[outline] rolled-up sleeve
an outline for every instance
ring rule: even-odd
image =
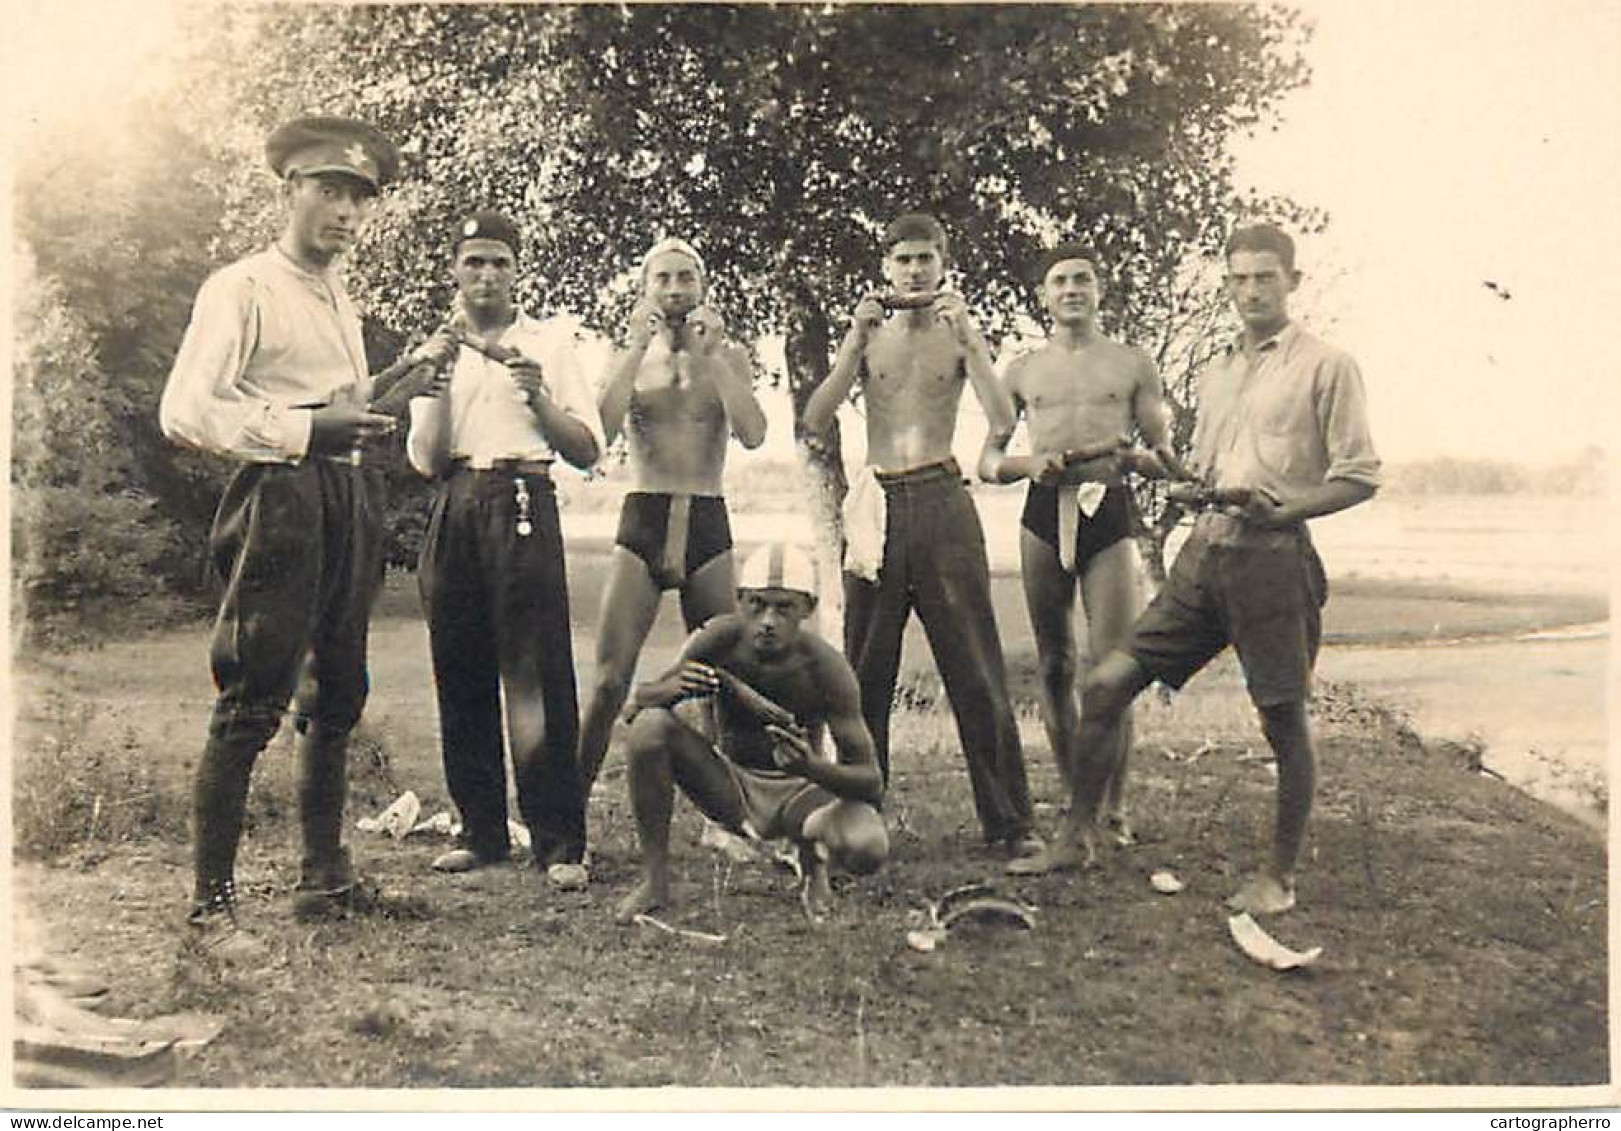
[[[431,478],[440,472],[448,459],[448,418],[451,412],[449,403],[450,395],[448,390],[435,397],[413,397],[409,403],[410,422],[406,446],[408,461],[419,474]]]
[[[208,279],[200,290],[159,406],[160,426],[165,436],[175,442],[252,461],[287,462],[301,458],[308,451],[312,412],[271,402],[243,391],[242,380],[257,340],[257,311],[253,280],[240,274],[219,274]]]
[[[606,446],[600,413],[594,392],[579,363],[579,352],[582,345],[572,332],[559,332],[552,335],[544,367],[545,377],[560,408],[586,425],[594,439],[599,459]]]
[[[1365,387],[1357,364],[1348,354],[1334,352],[1324,359],[1319,367],[1315,391],[1315,407],[1328,465],[1324,475],[1325,480],[1341,479],[1360,483],[1375,489],[1381,485],[1381,463],[1375,451],[1369,425]]]

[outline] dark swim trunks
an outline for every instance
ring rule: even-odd
[[[693,496],[662,493],[632,492],[625,496],[615,542],[640,558],[661,590],[680,587],[703,566],[733,546],[725,501],[717,496]]]
[[[1109,486],[1097,511],[1090,517],[1081,515],[1077,528],[1073,572],[1078,576],[1084,574],[1093,557],[1130,535],[1130,515],[1126,488]],[[1062,489],[1073,492],[1076,488],[1031,483],[1021,521],[1023,527],[1062,555],[1059,545],[1059,494]]]

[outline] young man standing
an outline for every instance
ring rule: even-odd
[[[862,720],[854,674],[835,649],[802,627],[816,605],[816,569],[808,554],[792,545],[768,544],[757,549],[744,564],[738,593],[739,611],[713,619],[689,638],[676,665],[660,679],[639,686],[627,749],[631,795],[643,856],[643,880],[620,904],[616,917],[621,923],[671,902],[668,833],[676,784],[707,817],[738,835],[767,839],[785,837],[796,841],[807,881],[803,895],[807,911],[817,917],[831,902],[828,863],[859,875],[875,871],[889,854],[887,833],[877,808],[882,788],[871,739]],[[676,709],[690,699],[714,704],[714,739],[692,726]],[[826,757],[823,733],[830,735],[837,758]]]
[[[1004,382],[1016,412],[1027,418],[1030,456],[1007,454],[1008,432],[989,434],[978,472],[988,482],[1030,481],[1020,537],[1021,569],[1041,675],[1043,715],[1054,756],[1073,802],[1074,783],[1073,748],[1080,715],[1076,694],[1078,668],[1073,619],[1075,592],[1079,583],[1086,621],[1088,669],[1121,643],[1140,609],[1137,563],[1131,539],[1131,503],[1124,475],[1131,470],[1165,475],[1165,465],[1178,466],[1169,446],[1160,376],[1146,354],[1105,337],[1096,324],[1103,291],[1096,254],[1078,244],[1064,244],[1042,255],[1035,277],[1037,297],[1052,323],[1052,334],[1040,348],[1017,357],[1007,368]],[[1131,840],[1123,804],[1123,782],[1132,737],[1129,711],[1110,737],[1115,750],[1106,798],[1107,814],[1120,840]],[[1009,862],[1009,871],[1045,870],[1044,855]],[[1130,448],[1130,437],[1139,431],[1150,451]]]
[[[932,215],[910,214],[893,221],[883,234],[883,268],[893,314],[876,295],[859,302],[828,378],[806,405],[806,426],[823,430],[859,380],[865,405],[868,468],[852,488],[845,515],[845,649],[860,684],[862,708],[886,783],[889,775],[889,722],[906,623],[914,606],[924,626],[957,723],[984,840],[999,849],[1022,856],[1036,849],[1025,768],[993,612],[983,531],[951,449],[963,388],[971,383],[994,434],[1012,432],[1012,408],[994,373],[987,345],[960,295],[940,292],[947,263],[947,235]]]
[[[350,903],[359,890],[342,838],[347,737],[361,715],[367,692],[366,647],[371,604],[382,576],[382,482],[361,457],[362,448],[392,430],[393,418],[367,410],[371,389],[358,318],[336,270],[336,260],[352,241],[373,197],[398,171],[396,147],[365,122],[314,116],[282,125],[267,140],[268,164],[282,180],[288,223],[276,243],[217,272],[203,284],[160,404],[160,424],[168,439],[242,462],[223,495],[210,538],[211,557],[224,589],[209,655],[218,693],[193,788],[195,899],[189,919],[206,945],[247,957],[263,947],[236,927],[234,873],[252,764],[276,731],[308,655],[297,753],[302,839],[301,906]]]
[[[587,797],[608,749],[613,724],[629,693],[637,658],[651,628],[665,589],[678,588],[683,617],[689,632],[712,617],[735,609],[735,568],[722,480],[729,433],[749,450],[765,439],[766,418],[753,392],[748,355],[726,339],[723,320],[706,299],[705,267],[695,248],[682,239],[664,239],[651,246],[641,266],[642,295],[629,317],[626,348],[615,357],[599,401],[607,443],[626,433],[634,486],[625,497],[602,606],[593,691],[583,719],[579,750],[580,772]]]
[[[1284,912],[1295,904],[1295,872],[1313,799],[1316,762],[1305,708],[1320,635],[1320,610],[1327,597],[1325,572],[1308,535],[1306,520],[1347,509],[1372,497],[1379,483],[1380,464],[1370,438],[1363,381],[1353,359],[1290,321],[1287,300],[1299,284],[1292,239],[1272,224],[1237,229],[1226,244],[1227,287],[1243,326],[1242,334],[1202,377],[1192,463],[1210,488],[1235,492],[1243,501],[1201,512],[1161,591],[1136,624],[1123,648],[1107,656],[1086,680],[1077,752],[1079,789],[1064,840],[1050,854],[1054,868],[1092,863],[1100,840],[1096,814],[1113,759],[1109,735],[1134,697],[1155,679],[1178,688],[1229,644],[1234,647],[1279,770],[1273,857],[1228,900],[1232,909],[1256,914]]]
[[[578,711],[563,547],[551,467],[558,456],[579,469],[592,467],[602,448],[597,412],[589,387],[575,366],[572,336],[558,323],[537,321],[517,308],[513,294],[522,248],[517,227],[500,212],[475,212],[458,227],[452,246],[460,341],[442,334],[430,344],[455,361],[445,393],[412,400],[408,455],[416,470],[439,481],[417,575],[429,627],[447,785],[462,817],[461,845],[432,861],[436,870],[459,874],[507,859],[510,852],[504,747],[510,746],[519,808],[530,833],[533,861],[555,887],[567,890],[586,886],[584,804],[576,758]]]

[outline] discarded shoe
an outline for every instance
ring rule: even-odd
[[[583,864],[575,862],[556,862],[547,867],[546,874],[549,884],[557,891],[578,891],[586,889],[589,882],[589,872]]]

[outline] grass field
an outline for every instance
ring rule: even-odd
[[[844,887],[840,914],[819,928],[801,918],[789,876],[733,864],[698,846],[695,814],[677,807],[677,926],[727,936],[717,945],[612,924],[611,905],[636,874],[622,766],[613,755],[591,804],[595,882],[586,894],[553,895],[518,865],[452,881],[425,870],[443,842],[353,837],[365,867],[383,881],[421,897],[421,917],[302,925],[288,911],[297,853],[287,741],[266,752],[256,777],[241,871],[248,923],[273,945],[275,962],[245,975],[223,970],[184,949],[187,787],[211,697],[201,627],[22,664],[16,792],[18,904],[60,954],[113,981],[112,1011],[139,1017],[193,1009],[225,1014],[225,1035],[187,1060],[185,1084],[203,1086],[427,1087],[1321,1083],[1572,1084],[1607,1080],[1605,848],[1602,839],[1420,742],[1396,719],[1342,686],[1325,687],[1315,707],[1323,739],[1321,787],[1298,910],[1272,926],[1286,944],[1326,948],[1315,970],[1286,976],[1250,964],[1228,940],[1220,902],[1265,845],[1274,786],[1232,666],[1220,665],[1169,704],[1145,698],[1131,786],[1142,844],[1116,854],[1103,874],[1002,884],[1040,908],[1037,930],[963,927],[932,955],[907,948],[911,914],[956,885],[998,877],[998,863],[981,854],[951,720],[933,696],[921,640],[908,641],[908,665],[922,705],[897,716],[890,818],[896,852],[883,873]],[[406,787],[444,808],[425,638],[408,580],[392,584],[374,626],[374,695],[355,748],[352,816],[376,811]],[[1543,626],[1583,612],[1548,599],[1486,608],[1439,589],[1345,585],[1330,606],[1330,632],[1391,635],[1421,624],[1442,635]],[[1060,786],[1030,703],[1028,648],[1009,645],[1031,775],[1044,824],[1055,819]],[[577,655],[588,672],[599,571],[574,561]],[[1004,577],[995,586],[1006,639],[1027,639],[1016,583]],[[1154,894],[1145,877],[1165,866],[1188,885],[1174,898]],[[680,630],[663,620],[643,670],[674,650]]]

